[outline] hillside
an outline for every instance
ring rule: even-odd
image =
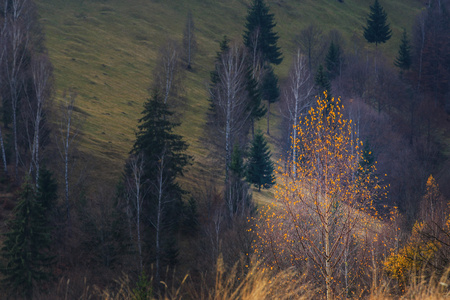
[[[70,88],[77,91],[78,118],[83,120],[82,133],[80,140],[81,149],[87,159],[85,162],[95,174],[102,174],[101,181],[116,182],[124,161],[134,141],[134,133],[144,101],[149,95],[147,90],[152,80],[152,70],[155,65],[159,47],[169,38],[180,41],[188,9],[193,13],[199,50],[195,58],[192,72],[187,72],[184,80],[186,103],[178,133],[184,136],[190,145],[188,153],[194,156],[195,162],[187,176],[188,184],[207,170],[205,159],[209,151],[200,143],[207,106],[207,86],[219,40],[225,35],[231,38],[241,38],[248,1],[240,0],[215,1],[209,0],[192,0],[188,1],[170,0],[142,0],[124,1],[116,0],[82,1],[38,0],[38,10],[46,36],[50,57],[54,67],[57,91],[56,97],[61,98],[63,91]],[[362,28],[372,0],[346,0],[342,3],[334,0],[277,0],[268,2],[277,22],[277,30],[280,36],[279,43],[284,54],[284,61],[276,70],[281,80],[286,76],[294,46],[292,40],[299,31],[313,22],[325,32],[331,29],[340,29],[349,42],[352,35],[362,39]],[[387,12],[393,32],[393,38],[380,48],[388,57],[393,58],[396,54],[402,28],[410,28],[421,6],[418,0],[386,0],[381,2]],[[274,125],[273,135],[278,134]]]

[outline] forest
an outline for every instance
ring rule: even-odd
[[[155,1],[89,0],[69,2],[53,0],[6,0],[0,4],[0,299],[444,299],[450,296],[450,1],[355,0],[287,1],[251,0],[231,1]],[[325,17],[304,17],[320,9]]]

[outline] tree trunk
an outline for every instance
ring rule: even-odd
[[[0,125],[0,145],[2,153],[2,157],[4,169],[5,175],[6,177],[8,174],[7,163],[6,159],[5,150],[3,139],[2,136],[1,127]]]
[[[271,102],[269,101],[268,102],[267,120],[267,135],[270,136],[270,127],[269,129],[270,123],[270,106]]]

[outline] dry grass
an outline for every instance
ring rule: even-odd
[[[82,300],[93,299],[118,300],[138,300],[144,299],[179,300],[183,299],[202,300],[243,300],[296,299],[300,300],[313,299],[322,299],[324,295],[318,293],[319,289],[304,281],[291,269],[279,272],[263,270],[257,262],[252,261],[250,267],[246,265],[246,260],[242,259],[232,267],[227,268],[219,257],[214,274],[204,274],[198,279],[193,279],[187,274],[182,280],[170,286],[162,282],[164,292],[162,297],[153,295],[143,299],[142,295],[136,287],[137,283],[125,274],[116,283],[117,288],[101,288],[89,285],[85,280],[77,285],[78,292],[74,294],[71,280],[61,280],[59,286],[52,299],[78,299]],[[381,300],[392,300],[396,299],[411,300],[433,300],[450,299],[450,289],[449,270],[443,276],[413,276],[403,293],[399,292],[399,288],[385,280],[385,284],[381,286],[369,295],[358,297],[354,299]],[[44,296],[36,299],[50,299]],[[153,285],[149,279],[149,286]]]

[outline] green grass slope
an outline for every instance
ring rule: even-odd
[[[208,152],[199,140],[201,136],[207,108],[207,86],[218,44],[224,35],[240,39],[244,28],[245,17],[250,0],[191,0],[187,1],[175,0],[37,0],[38,10],[46,35],[46,42],[55,71],[57,98],[61,98],[64,90],[71,88],[78,92],[77,105],[79,109],[77,113],[83,122],[80,144],[82,152],[91,159],[89,165],[101,180],[115,182],[120,174],[125,159],[134,142],[134,132],[145,100],[149,95],[147,90],[152,80],[152,70],[155,65],[159,47],[169,38],[181,41],[183,29],[188,10],[193,12],[199,51],[195,58],[192,72],[187,72],[184,81],[186,102],[181,119],[182,125],[177,130],[190,144],[189,152],[196,161],[187,174],[186,184],[192,183],[208,170],[206,157]],[[294,46],[292,41],[293,37],[309,24],[314,23],[322,28],[324,32],[334,28],[342,31],[345,37],[358,36],[363,41],[362,28],[373,0],[345,0],[343,4],[335,0],[274,0],[268,2],[277,22],[277,30],[280,36],[279,43],[286,58],[276,70],[281,78],[286,76]],[[393,58],[396,54],[402,28],[411,28],[415,15],[420,11],[420,0],[382,0],[382,4],[387,12],[394,36],[389,42],[381,47],[387,56]]]

